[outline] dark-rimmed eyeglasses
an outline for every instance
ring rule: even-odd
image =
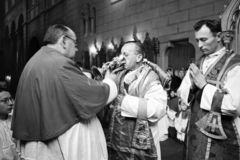
[[[0,102],[7,104],[7,103],[12,102],[14,101],[12,97],[8,97],[6,98],[2,98],[4,99],[0,100]]]
[[[132,55],[136,55],[136,56],[140,54],[130,54],[125,52],[121,54],[125,57],[127,57]]]
[[[73,41],[75,45],[75,47],[77,47],[78,41],[70,37],[65,35],[65,37]]]

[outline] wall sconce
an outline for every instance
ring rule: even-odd
[[[117,43],[116,45],[112,36],[110,43],[109,42],[107,53],[108,61],[111,61],[113,57],[115,57],[117,53],[116,54],[117,50]]]
[[[111,42],[108,46],[109,51],[110,50],[113,50],[114,48]]]
[[[97,41],[95,37],[93,46],[90,47],[90,57],[95,58],[99,51],[99,47],[98,49],[96,42],[97,44]]]
[[[137,36],[137,30],[136,26],[134,26],[133,33],[133,37],[134,41],[138,41],[141,42],[139,38]]]
[[[95,37],[94,42],[94,46],[96,50],[97,54],[99,52],[99,48],[97,46],[97,41]]]
[[[90,54],[89,52],[90,56],[90,57],[94,58],[97,54],[97,50],[96,50],[95,46],[91,46],[90,49]]]
[[[7,88],[10,88],[11,86],[11,75],[7,75],[6,74],[5,79],[7,86]]]
[[[112,36],[111,40],[112,48],[115,52],[116,51],[118,47],[116,43],[115,45],[114,38]]]
[[[110,42],[108,46],[108,50],[111,54],[112,53],[117,51],[117,44],[115,44],[113,37],[112,37]]]

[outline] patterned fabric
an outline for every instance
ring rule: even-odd
[[[132,146],[137,149],[145,149],[143,150],[151,149],[151,144],[155,143],[153,142],[153,138],[151,134],[151,132],[148,122],[149,121],[137,119],[135,130],[134,129],[134,134]]]
[[[118,82],[119,86],[119,94],[114,102],[114,106],[112,110],[112,116],[109,129],[109,135],[107,136],[108,148],[109,160],[119,159],[130,160],[135,160],[139,159],[144,160],[157,160],[157,153],[152,134],[149,126],[149,122],[147,120],[143,120],[132,118],[125,117],[121,116],[121,109],[120,109],[123,97],[124,89],[124,82],[123,80],[127,72],[125,71],[119,74],[119,78]],[[149,87],[151,87],[152,82],[157,81],[158,79],[157,75],[151,71],[149,67],[145,66],[140,72],[136,73],[138,75],[131,75],[127,81],[128,82],[128,94],[139,97],[144,97],[145,94]]]
[[[240,158],[239,142],[240,142],[238,135],[239,134],[236,129],[233,122],[233,117],[228,116],[220,115],[222,128],[226,134],[227,139],[217,139],[213,136],[208,136],[211,134],[203,134],[202,130],[195,124],[205,118],[210,112],[200,108],[200,101],[197,97],[193,102],[191,108],[191,116],[189,130],[187,137],[187,142],[186,140],[188,150],[187,151],[185,159],[190,160],[216,160],[220,159],[225,160],[239,160]],[[240,55],[232,55],[232,59],[228,59],[225,54],[220,60],[216,63],[205,73],[208,84],[209,83],[216,86],[221,90],[223,89],[222,86],[226,72],[230,70],[227,70],[236,64],[236,63],[240,61]],[[220,113],[220,108],[219,110],[220,105],[213,101],[213,104],[211,109],[213,112]],[[200,90],[195,93],[196,97],[200,96]],[[213,130],[209,129],[209,130],[206,129],[209,133]],[[224,95],[224,92],[220,93]]]

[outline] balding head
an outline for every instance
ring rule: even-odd
[[[58,40],[61,36],[68,35],[70,31],[71,32],[74,32],[71,29],[66,26],[60,24],[56,24],[51,26],[50,26],[47,31],[46,33],[43,41],[44,45],[52,44],[56,44]]]

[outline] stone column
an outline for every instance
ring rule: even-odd
[[[3,72],[0,74],[4,76],[8,73],[6,72],[10,72],[10,66],[8,66],[8,62],[10,61],[10,58],[8,54],[10,53],[10,48],[9,43],[10,45],[9,38],[10,37],[4,37],[2,40],[3,50],[3,54],[1,64],[2,62],[2,67],[3,67],[1,71]]]

